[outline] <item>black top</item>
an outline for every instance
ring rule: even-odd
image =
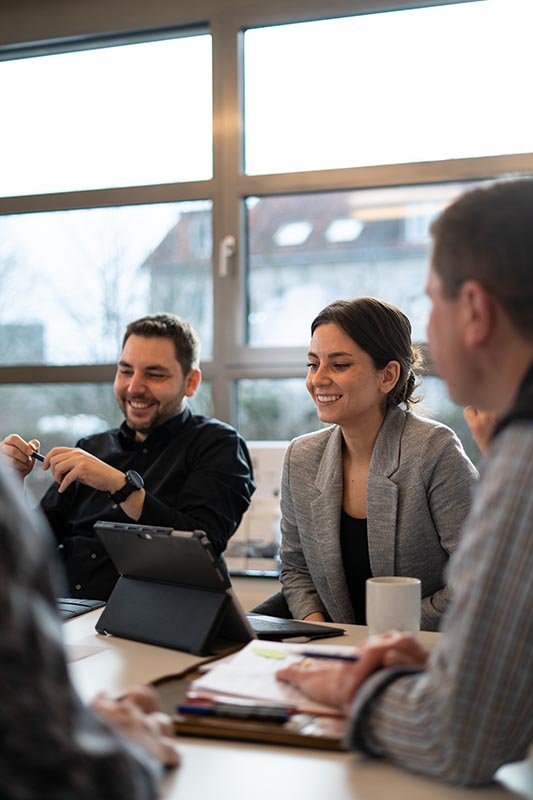
[[[366,625],[366,579],[372,577],[371,567],[369,557],[367,529],[367,520],[350,517],[342,508],[340,527],[340,541],[343,565],[356,623],[357,624]]]
[[[120,470],[134,469],[144,478],[146,494],[142,515],[136,523],[185,530],[204,530],[218,556],[222,553],[248,506],[255,487],[250,457],[244,440],[232,427],[217,420],[193,414],[188,406],[181,414],[167,421],[150,433],[144,442],[136,442],[134,433],[125,422],[119,428],[82,439],[76,445]],[[62,494],[57,493],[57,482],[45,494],[41,506],[62,549],[70,595],[76,597],[107,599],[118,577],[117,573],[102,544],[93,531],[93,525],[98,520],[133,522],[117,504],[109,499],[108,494],[75,482]]]

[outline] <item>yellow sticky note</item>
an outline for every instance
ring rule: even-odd
[[[253,652],[258,655],[267,658],[282,660],[286,657],[284,653],[280,651],[275,649],[258,647],[254,647]]]

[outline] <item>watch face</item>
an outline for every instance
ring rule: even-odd
[[[140,474],[132,470],[128,470],[125,474],[126,481],[123,487],[119,490],[113,493],[109,493],[109,498],[115,503],[123,503],[134,491],[142,489],[144,486],[144,481]]]
[[[128,470],[126,473],[126,479],[129,484],[136,489],[141,489],[144,487],[144,483],[143,479],[140,474],[133,470]]]

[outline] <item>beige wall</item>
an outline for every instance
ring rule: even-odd
[[[272,595],[279,591],[281,587],[277,578],[259,577],[233,577],[232,582],[233,587],[245,611],[249,611],[257,605]]]

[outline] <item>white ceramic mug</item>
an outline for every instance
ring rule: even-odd
[[[421,581],[416,578],[397,576],[389,577],[374,577],[366,580],[366,620],[371,635],[385,632],[389,630],[395,630],[417,634],[420,629],[421,607]]]

